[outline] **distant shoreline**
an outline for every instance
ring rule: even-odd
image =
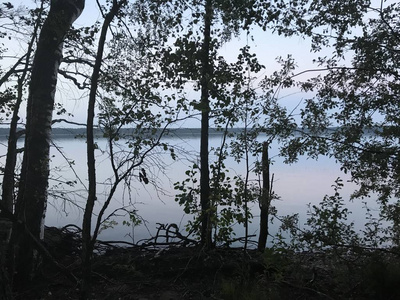
[[[52,137],[56,139],[63,138],[83,138],[86,134],[86,128],[52,128]],[[167,136],[176,135],[184,136],[193,135],[198,135],[202,132],[200,128],[172,128],[167,130]],[[9,128],[0,128],[0,139],[7,139],[9,132]],[[121,136],[126,135],[132,135],[133,131],[131,128],[123,128],[119,131]],[[209,130],[209,135],[218,135],[222,133],[221,129],[211,128]],[[94,129],[94,134],[96,138],[103,138],[103,132],[99,129]],[[244,129],[240,128],[234,128],[227,130],[232,133],[240,132]],[[144,133],[151,134],[150,130],[145,130]],[[162,130],[158,129],[154,134],[158,134]]]
[[[56,139],[80,138],[84,138],[86,134],[86,128],[83,127],[79,128],[63,128],[57,127],[52,129],[52,137]],[[202,133],[200,128],[171,128],[167,130],[167,136],[198,136]],[[4,140],[8,138],[9,133],[9,129],[4,127],[0,129],[0,140]],[[128,136],[133,134],[133,128],[121,128],[120,131],[120,136]],[[224,129],[209,128],[209,135],[220,135]],[[96,138],[103,138],[104,136],[103,132],[99,129],[95,128],[94,130],[94,134]],[[161,128],[152,133],[150,129],[148,130],[143,130],[143,134],[157,135],[161,132]],[[228,131],[230,133],[237,133],[242,132],[245,128],[229,128]],[[381,131],[383,129],[374,128],[369,129],[365,129],[364,134],[373,133],[377,130]],[[333,127],[328,129],[328,131],[335,131],[339,128]],[[299,128],[299,130],[303,130],[305,133],[308,130]]]

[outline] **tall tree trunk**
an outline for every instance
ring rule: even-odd
[[[201,174],[200,183],[201,220],[201,243],[208,248],[212,246],[211,210],[210,212],[210,192],[209,157],[209,148],[208,144],[209,140],[209,114],[210,110],[209,99],[209,84],[211,76],[210,63],[211,26],[212,22],[212,0],[206,0],[205,5],[204,28],[204,35],[202,49],[201,89],[201,109],[202,107],[201,124],[200,167]]]
[[[94,205],[97,198],[96,195],[96,185],[95,152],[94,134],[93,132],[96,96],[104,49],[108,29],[112,21],[119,11],[121,6],[125,4],[127,0],[122,0],[118,2],[113,0],[113,5],[110,11],[105,17],[100,36],[95,63],[91,79],[91,87],[89,97],[87,120],[87,155],[88,175],[89,185],[88,198],[86,204],[82,227],[82,280],[80,294],[80,299],[86,299],[90,298],[91,266],[91,259],[95,242],[95,236],[92,240],[91,233],[91,224]]]
[[[264,141],[263,145],[262,162],[262,175],[263,183],[259,206],[260,206],[260,231],[258,243],[258,251],[263,252],[266,246],[267,239],[268,235],[268,229],[269,209],[271,201],[270,180],[269,160],[268,151],[269,143]]]
[[[0,218],[2,235],[0,238],[0,248],[1,282],[2,292],[6,292],[11,291],[11,285],[10,278],[13,272],[14,267],[13,263],[13,259],[6,259],[14,254],[8,252],[12,225],[12,221],[7,218],[7,213],[13,213],[14,207],[15,170],[17,157],[17,144],[18,136],[17,129],[19,108],[22,101],[22,93],[25,74],[27,73],[27,69],[18,80],[17,93],[17,99],[15,104],[10,127],[7,152],[2,185],[2,197],[1,201],[3,209],[0,214]],[[0,299],[11,299],[9,295],[0,294]],[[10,272],[7,275],[7,268]]]
[[[24,156],[21,174],[20,188],[17,200],[16,211],[19,220],[25,223],[35,238],[39,239],[42,235],[41,231],[47,200],[47,192],[49,169],[49,155],[52,117],[57,80],[57,75],[62,56],[63,41],[68,30],[81,13],[84,7],[84,0],[52,0],[50,11],[41,31],[33,64],[27,108],[27,119]],[[35,256],[31,239],[27,238],[24,233],[15,226],[13,232],[16,249],[15,255],[16,267],[15,282],[18,288],[23,289],[30,280],[34,270]]]

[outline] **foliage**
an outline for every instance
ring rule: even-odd
[[[358,245],[358,237],[354,229],[354,222],[348,222],[348,217],[351,212],[346,208],[344,200],[340,195],[340,191],[343,186],[342,179],[338,178],[333,186],[334,192],[334,196],[325,196],[323,200],[317,205],[309,205],[309,216],[306,223],[309,228],[304,231],[300,240],[302,242],[306,242],[311,249],[319,248],[334,247],[345,245]]]
[[[318,13],[309,19],[309,23],[316,26],[311,34],[314,38],[313,45],[316,52],[324,49],[332,51],[332,55],[319,57],[315,62],[321,71],[317,77],[294,83],[312,96],[305,100],[305,105],[301,110],[302,121],[301,126],[302,136],[287,142],[287,149],[290,149],[290,161],[294,161],[299,153],[312,156],[327,155],[334,157],[341,165],[344,172],[350,173],[353,181],[359,185],[359,190],[353,194],[354,198],[366,197],[370,193],[376,193],[384,206],[392,199],[399,198],[399,148],[397,143],[399,122],[398,116],[399,103],[397,97],[399,87],[398,66],[398,14],[400,7],[398,3],[385,3],[376,7],[369,1],[352,1],[340,8],[335,4],[329,5],[322,15]],[[313,0],[310,9],[320,7],[326,3]],[[343,11],[343,15],[337,15],[336,11]]]
[[[137,210],[132,210],[128,212],[129,216],[129,221],[123,221],[123,225],[131,226],[133,227],[141,225],[143,222],[143,221],[139,215],[138,217]]]
[[[213,190],[209,196],[210,206],[207,213],[211,213],[211,220],[216,224],[221,220],[224,227],[220,231],[226,241],[232,230],[227,224],[233,224],[235,219],[238,223],[243,223],[247,231],[249,216],[248,204],[258,199],[260,192],[256,185],[249,185],[250,176],[256,167],[248,165],[250,156],[257,156],[263,144],[257,138],[263,133],[267,133],[269,141],[289,135],[295,127],[293,119],[287,111],[278,104],[275,87],[281,87],[281,78],[293,70],[293,63],[286,64],[280,74],[276,73],[262,83],[263,94],[261,95],[256,91],[257,87],[253,85],[259,73],[265,68],[258,60],[248,43],[239,49],[236,61],[231,62],[219,54],[222,45],[237,33],[248,30],[252,26],[260,25],[266,30],[266,24],[271,27],[278,26],[286,27],[296,9],[286,11],[287,5],[282,1],[273,6],[262,1],[256,1],[250,5],[239,3],[237,7],[220,1],[215,1],[213,5],[212,33],[209,52],[206,54],[202,52],[205,41],[202,34],[205,27],[197,24],[202,24],[201,13],[192,13],[188,29],[182,29],[183,34],[174,41],[174,47],[167,48],[164,52],[164,64],[169,67],[163,70],[173,81],[175,87],[184,87],[193,82],[191,89],[203,92],[205,87],[200,69],[204,64],[203,57],[207,54],[210,67],[206,87],[209,94],[210,102],[192,101],[182,107],[190,111],[190,106],[202,113],[209,112],[208,118],[213,122],[215,127],[223,132],[224,137],[220,147],[215,151],[217,158],[215,164],[211,163],[207,167],[211,172],[210,185]],[[223,162],[230,154],[238,162],[246,163],[246,175],[235,183],[225,182],[225,171],[223,167]],[[235,139],[227,133],[228,128],[245,125],[245,132],[237,135]],[[191,201],[196,199],[183,194],[178,196],[180,204],[184,198]],[[232,202],[233,189],[242,199]],[[227,135],[231,139],[230,146],[231,153],[227,154]],[[193,11],[205,9],[202,5],[192,6]],[[286,15],[280,19],[278,10],[285,11]],[[247,39],[251,40],[251,33],[247,31]],[[206,172],[204,165],[199,172]],[[197,207],[191,212],[199,212]],[[239,213],[241,208],[245,213]],[[290,85],[289,81],[284,86]]]
[[[222,170],[211,165],[212,175],[212,180],[219,177],[218,185],[213,188],[211,195],[211,209],[213,210],[212,219],[214,243],[218,244],[230,245],[232,238],[235,234],[233,225],[238,224],[244,224],[247,212],[247,218],[251,219],[252,216],[250,211],[246,211],[244,207],[244,183],[243,178],[236,176],[230,179],[228,170]],[[197,236],[200,234],[200,208],[197,200],[199,196],[199,188],[197,184],[198,180],[198,167],[195,163],[190,170],[186,171],[187,178],[184,181],[175,183],[174,187],[178,192],[175,199],[184,209],[185,213],[194,215],[194,219],[187,224],[187,230]],[[249,190],[254,194],[247,195],[248,198],[253,200],[257,199],[258,193],[256,188]]]
[[[111,229],[118,225],[118,222],[114,220],[104,220],[102,223],[101,228],[100,226],[99,233],[101,233],[103,231],[111,228]]]

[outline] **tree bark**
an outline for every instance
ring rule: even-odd
[[[47,193],[49,169],[49,155],[52,117],[57,80],[57,75],[62,56],[63,41],[68,30],[81,13],[84,7],[84,0],[52,0],[50,11],[41,31],[33,64],[27,108],[27,120],[25,142],[25,148],[19,192],[17,200],[16,211],[18,217],[30,230],[34,237],[38,239],[42,237],[42,226],[47,200]],[[35,255],[32,240],[28,238],[24,232],[15,227],[13,232],[16,249],[15,255],[16,267],[15,281],[17,289],[24,289],[33,276],[35,263]]]
[[[260,207],[260,231],[258,243],[258,251],[263,252],[266,246],[267,239],[268,235],[268,229],[269,209],[271,201],[270,180],[269,159],[268,150],[268,146],[269,148],[268,142],[263,142],[262,165],[262,175],[263,181],[262,192],[259,205]]]
[[[212,245],[212,231],[211,222],[210,199],[210,191],[209,158],[209,114],[210,110],[209,89],[209,84],[211,76],[210,63],[209,55],[210,55],[212,12],[212,0],[206,0],[205,5],[204,28],[204,35],[202,49],[201,91],[201,102],[200,106],[202,110],[201,119],[201,134],[200,157],[200,171],[201,175],[200,182],[201,221],[201,243],[209,249]]]

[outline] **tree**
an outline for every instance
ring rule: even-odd
[[[261,26],[264,30],[271,29],[281,33],[285,30],[290,34],[288,27],[299,11],[283,1],[273,4],[262,1],[253,1],[246,3],[239,1],[233,3],[224,1],[206,1],[200,5],[191,5],[191,11],[192,19],[189,23],[187,33],[184,29],[181,37],[177,38],[173,48],[171,47],[166,55],[166,60],[174,66],[168,69],[171,75],[187,84],[194,81],[193,89],[200,92],[200,101],[192,101],[188,103],[201,112],[202,131],[200,161],[200,167],[196,162],[187,174],[192,178],[175,187],[181,191],[176,200],[185,205],[185,211],[194,212],[201,208],[201,218],[192,224],[195,228],[200,230],[200,240],[205,245],[210,244],[210,233],[218,222],[217,212],[222,206],[229,207],[235,202],[232,197],[235,193],[227,192],[225,200],[221,198],[222,187],[231,188],[231,178],[222,176],[222,171],[217,168],[223,168],[222,161],[226,158],[225,143],[216,152],[219,162],[214,165],[210,162],[208,144],[208,127],[213,123],[215,127],[222,129],[244,124],[248,115],[252,115],[252,123],[257,117],[266,126],[274,123],[270,121],[276,116],[276,132],[272,132],[271,136],[286,136],[293,128],[291,117],[286,115],[284,109],[278,110],[271,87],[266,87],[265,95],[261,97],[255,92],[256,88],[249,88],[250,77],[261,71],[263,67],[258,61],[248,45],[239,50],[237,61],[232,63],[228,62],[219,53],[221,46],[235,35],[247,31],[249,40],[252,26]],[[258,137],[257,133],[266,132],[266,127],[262,129],[254,125],[250,133],[240,136],[240,142],[236,144],[236,156],[238,161],[249,161],[245,159],[250,153],[250,147],[253,155],[262,148],[256,142],[248,148],[252,139]],[[241,179],[236,183],[245,189],[239,198],[246,199],[239,206],[243,206],[244,211],[249,211],[246,207],[250,190],[248,186],[250,169],[248,167],[244,186]],[[230,221],[226,223],[221,217],[221,223],[231,224],[232,220],[237,218],[247,226],[248,213],[243,213],[244,219],[240,219],[242,214],[233,214],[229,208],[223,218],[229,216]],[[198,168],[200,175],[200,189],[189,187],[187,183],[195,183]],[[205,61],[204,52],[208,43],[210,37],[208,61]],[[200,208],[195,204],[197,192],[200,196]],[[206,86],[204,72],[208,66],[208,81]],[[208,10],[211,10],[212,19],[208,20]],[[211,29],[209,37],[207,22],[210,22]],[[271,106],[261,104],[267,99]],[[183,4],[182,15],[188,9]],[[244,144],[247,150],[242,152]],[[200,227],[198,221],[202,222]]]
[[[325,13],[311,14],[307,20],[309,28],[315,28],[307,33],[313,37],[312,48],[316,51],[331,50],[332,54],[316,59],[318,76],[297,84],[306,92],[315,94],[307,99],[301,111],[302,118],[301,125],[304,130],[303,136],[292,139],[287,145],[294,161],[299,153],[306,153],[311,156],[326,155],[334,157],[340,164],[343,171],[350,174],[353,181],[360,187],[353,195],[354,198],[375,196],[381,205],[381,214],[389,221],[396,223],[397,217],[393,213],[396,209],[400,195],[399,167],[400,151],[398,143],[400,122],[398,116],[399,102],[397,97],[400,85],[399,68],[399,54],[398,43],[400,38],[398,14],[400,10],[400,5],[396,3],[361,1],[351,1],[343,5],[336,3],[326,3],[322,1],[311,1],[310,11]]]
[[[88,158],[90,170],[89,175],[90,182],[89,193],[83,226],[83,273],[82,298],[87,297],[89,288],[91,256],[99,233],[103,224],[109,217],[103,218],[119,184],[123,181],[129,187],[130,178],[137,177],[134,173],[145,160],[145,156],[155,148],[160,146],[165,150],[170,150],[172,156],[176,155],[173,150],[160,140],[168,124],[174,121],[176,113],[165,104],[172,99],[167,97],[164,101],[156,90],[160,83],[156,78],[161,74],[157,71],[149,72],[154,67],[149,62],[156,64],[155,57],[151,50],[135,64],[131,54],[138,56],[159,43],[159,39],[165,39],[162,26],[154,24],[156,40],[146,41],[150,38],[149,31],[141,32],[136,38],[132,34],[132,24],[141,24],[146,29],[150,22],[145,18],[150,13],[152,21],[156,17],[160,18],[165,16],[158,14],[157,4],[151,1],[134,3],[126,10],[121,10],[127,1],[114,2],[109,14],[104,14],[105,20],[103,25],[95,63],[91,63],[95,36],[98,31],[98,25],[66,31],[62,28],[67,36],[66,57],[62,60],[68,65],[64,68],[54,70],[75,84],[80,89],[85,90],[88,86],[85,81],[91,80],[90,108],[88,119]],[[92,231],[91,224],[94,203],[98,196],[96,192],[96,175],[94,165],[94,151],[96,147],[93,137],[95,106],[96,101],[100,101],[99,126],[104,132],[104,136],[108,138],[110,160],[114,177],[110,176],[107,180],[112,183],[112,187],[105,200]],[[120,129],[125,126],[137,126],[132,131],[129,141],[128,150],[119,152],[114,150],[121,135]],[[118,18],[118,26],[114,27],[118,33],[113,32],[113,41],[106,43],[106,34],[110,27],[112,21],[120,16],[129,18],[133,21],[127,25],[122,18]],[[148,184],[150,177],[142,167],[138,178]],[[31,236],[29,231],[25,232],[26,226],[21,226],[20,230],[21,242],[26,242],[27,238],[24,234]],[[124,65],[119,64],[121,57],[118,52],[112,53],[113,50],[119,51],[125,49]],[[132,63],[129,68],[132,73],[136,72],[136,78],[126,76],[128,61]],[[48,165],[41,169],[43,179],[49,175]],[[161,118],[161,112],[153,112],[154,108],[163,110],[167,109],[165,118]],[[111,52],[103,56],[104,49],[110,46]],[[154,132],[161,128],[160,135],[155,138]],[[48,25],[42,32],[42,36],[46,37],[45,33],[49,30]],[[81,65],[74,70],[85,70],[82,72],[72,71],[77,64]],[[54,26],[52,26],[56,33],[63,33]],[[169,23],[173,16],[169,15],[167,19]],[[143,61],[147,63],[135,69]],[[92,76],[87,76],[92,68]],[[43,145],[37,145],[44,151]],[[15,230],[14,239],[18,238]],[[133,48],[138,52],[132,53]],[[137,8],[139,12],[133,13]],[[55,17],[51,15],[50,20]]]
[[[43,237],[42,226],[47,199],[47,191],[49,168],[49,153],[52,117],[55,91],[57,80],[57,72],[61,61],[63,40],[72,23],[78,18],[84,7],[84,1],[52,1],[50,11],[41,31],[33,63],[27,109],[27,119],[24,157],[16,207],[16,213],[20,221],[28,227],[36,238]],[[35,265],[35,259],[34,248],[31,241],[16,223],[15,225],[11,242],[11,247],[15,247],[15,255],[16,267],[15,282],[19,288],[25,288],[32,276]]]
[[[25,55],[17,58],[15,63],[5,72],[2,72],[2,76],[0,80],[0,86],[6,83],[13,84],[12,81],[16,76],[16,95],[13,91],[13,89],[9,87],[2,91],[0,104],[2,112],[6,112],[6,118],[11,116],[6,158],[3,171],[4,170],[2,186],[2,197],[0,201],[1,207],[0,217],[2,224],[2,231],[0,266],[1,270],[0,279],[1,283],[0,294],[0,298],[9,299],[12,297],[10,280],[7,271],[7,250],[10,237],[12,224],[13,220],[8,217],[14,212],[14,201],[15,185],[17,156],[18,152],[17,147],[17,141],[21,134],[17,132],[19,110],[24,97],[23,93],[25,83],[30,72],[30,65],[40,23],[40,17],[43,11],[43,6],[39,9],[37,18],[33,25],[33,34],[27,42],[27,49]],[[19,27],[25,26],[30,28],[30,24],[24,20],[24,13],[17,9],[10,3],[3,3],[3,7],[0,17]],[[9,30],[7,21],[1,27],[1,37],[4,38],[8,36]],[[9,49],[4,48],[0,50],[3,53]],[[26,35],[21,32],[22,39]]]
[[[259,206],[260,206],[260,230],[257,248],[259,252],[260,251],[264,251],[266,244],[268,235],[269,215],[272,197],[271,196],[270,175],[269,161],[268,148],[269,147],[268,142],[264,142],[263,147],[262,160],[262,189]]]
[[[230,79],[235,81],[240,75],[234,75],[236,64],[228,65],[222,57],[217,57],[217,50],[223,43],[214,38],[211,30],[220,13],[225,23],[225,29],[228,33],[216,30],[221,39],[230,39],[224,35],[232,35],[237,28],[231,29],[238,20],[227,17],[228,13],[222,2],[206,0],[192,13],[193,19],[190,23],[191,29],[183,38],[178,38],[175,44],[178,53],[184,55],[184,62],[179,62],[175,59],[179,56],[173,56],[174,63],[178,64],[178,74],[174,74],[182,77],[186,80],[194,80],[199,84],[194,88],[200,92],[200,101],[190,103],[201,112],[200,166],[194,165],[200,169],[200,186],[199,190],[200,198],[200,241],[207,249],[213,246],[212,237],[213,223],[215,223],[217,202],[212,197],[219,197],[218,193],[221,192],[219,180],[221,178],[222,156],[224,145],[222,145],[216,171],[217,178],[213,178],[214,186],[213,193],[210,186],[209,129],[212,109],[219,107],[223,110],[224,104],[229,104],[228,96],[221,96],[225,93],[229,94]],[[187,200],[192,203],[194,197],[188,197],[184,193],[179,201],[183,204]],[[201,21],[203,25],[195,32],[195,25]],[[175,186],[181,190],[187,190],[182,186]],[[232,123],[228,120],[226,125],[231,127]],[[216,104],[212,104],[211,100],[215,100]],[[169,62],[172,57],[168,55]],[[198,65],[199,71],[195,71]]]
[[[159,10],[155,2],[149,1],[139,1],[129,3],[125,0],[113,2],[109,12],[105,14],[91,80],[87,127],[88,174],[89,182],[88,198],[84,214],[82,234],[83,238],[82,264],[83,278],[81,289],[81,298],[84,299],[90,296],[91,261],[94,247],[101,229],[114,214],[107,216],[106,212],[121,183],[131,192],[131,180],[137,179],[144,184],[155,184],[148,167],[147,159],[157,147],[169,152],[175,158],[174,150],[161,141],[167,127],[178,118],[178,114],[169,104],[171,98],[160,95],[159,89],[166,88],[168,84],[160,81],[161,74],[157,68],[160,59],[153,53],[165,43],[168,24],[172,17]],[[98,105],[98,125],[107,141],[106,151],[109,156],[111,175],[103,182],[110,189],[101,196],[96,190],[99,183],[96,179],[95,158],[96,145],[93,133],[96,102]],[[96,202],[101,204],[93,230],[91,228],[94,206]],[[106,38],[108,30],[112,31],[112,38],[106,43]],[[162,162],[150,168],[162,167]],[[110,27],[115,19],[116,27]],[[125,23],[124,18],[130,20]]]
[[[90,289],[91,265],[91,257],[93,253],[94,244],[96,240],[96,235],[92,240],[91,235],[91,225],[93,210],[96,199],[96,180],[95,157],[95,147],[93,130],[95,110],[96,97],[99,80],[100,70],[102,62],[104,47],[108,29],[115,16],[119,13],[120,8],[126,3],[126,0],[118,1],[114,0],[110,11],[106,14],[102,28],[95,62],[92,74],[88,108],[87,125],[87,153],[88,175],[89,184],[88,197],[86,204],[82,228],[82,271],[83,277],[82,282],[80,299],[86,299],[89,297]]]
[[[41,24],[41,15],[43,12],[43,3],[42,1],[36,21],[34,24],[33,33],[27,45],[27,50],[25,55],[21,57],[13,67],[1,78],[0,82],[6,82],[13,73],[16,73],[16,69],[21,65],[23,65],[22,73],[17,77],[17,95],[12,107],[12,114],[9,133],[5,166],[4,167],[4,174],[2,186],[2,200],[3,206],[7,208],[10,213],[14,211],[15,172],[17,156],[17,141],[21,134],[16,133],[19,119],[20,107],[24,97],[23,93],[25,82],[30,72],[30,65],[37,36],[38,31]]]
[[[212,75],[209,55],[211,50],[211,30],[213,9],[212,0],[206,0],[204,6],[204,18],[203,39],[201,49],[201,74],[200,83],[201,89],[200,104],[202,112],[201,119],[201,132],[200,155],[200,169],[201,173],[200,184],[200,200],[202,212],[201,242],[208,248],[210,248],[212,243],[211,236],[210,185],[209,187],[210,178],[209,173],[209,152],[208,141],[210,105],[209,94],[209,86]]]

